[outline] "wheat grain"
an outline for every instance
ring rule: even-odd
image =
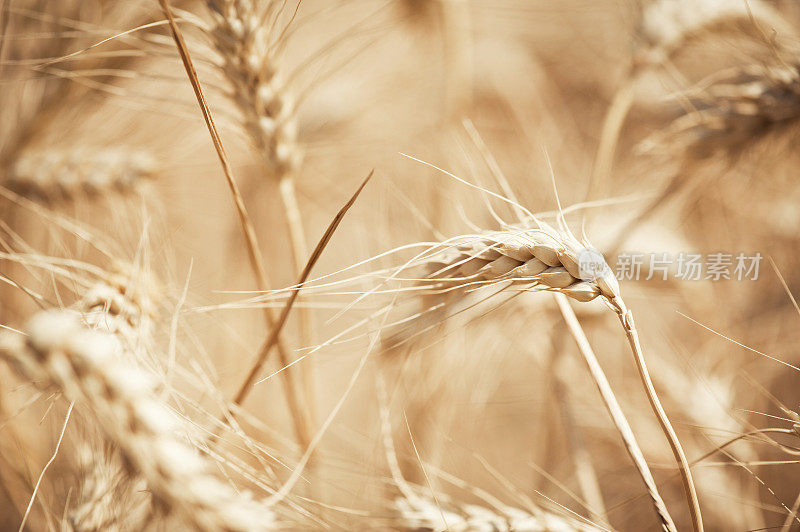
[[[210,474],[211,465],[174,434],[177,424],[172,414],[155,398],[150,377],[119,359],[119,342],[110,334],[81,327],[74,314],[67,311],[45,311],[31,319],[27,327],[27,338],[7,334],[3,339],[0,354],[13,363],[22,376],[44,387],[53,386],[69,398],[82,404],[96,415],[105,434],[119,450],[131,472],[144,478],[155,502],[167,512],[174,512],[195,529],[211,531],[235,531],[266,530],[272,528],[274,519],[272,512],[245,494],[239,493]]]
[[[290,237],[294,268],[298,275],[307,256],[304,231],[294,183],[301,160],[301,152],[297,144],[297,124],[295,104],[287,88],[277,55],[283,30],[276,22],[282,8],[281,3],[276,1],[256,2],[249,0],[206,0],[214,19],[210,34],[222,62],[221,69],[232,88],[231,96],[241,114],[245,129],[257,150],[270,178],[274,179],[278,184]]]
[[[149,280],[143,278],[143,272],[132,275],[110,274],[89,287],[73,307],[83,315],[84,322],[92,328],[107,331],[129,342],[129,347],[137,344],[136,340],[142,338],[149,339],[153,332],[153,321],[157,315],[156,301],[158,297],[156,285]]]
[[[520,283],[585,302],[601,297],[617,315],[627,338],[650,404],[669,443],[680,469],[695,531],[701,532],[703,528],[699,505],[690,469],[681,445],[655,391],[646,365],[632,313],[623,302],[617,280],[602,255],[592,250],[587,241],[582,244],[567,229],[557,230],[534,218],[531,222],[510,226],[502,231],[487,232],[479,235],[456,237],[434,247],[416,261],[428,267],[428,275],[421,281],[428,284],[433,293],[461,292],[483,286],[503,283],[509,286]],[[649,471],[632,436],[623,431],[626,421],[619,422],[615,420],[649,490],[665,530],[675,530],[674,525],[658,493]],[[566,320],[570,306],[559,303]],[[609,411],[621,411],[607,400]],[[593,372],[596,382],[598,376],[599,372]]]

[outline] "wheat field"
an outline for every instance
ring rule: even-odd
[[[800,531],[800,304],[800,231],[800,16],[800,3],[790,0],[448,0],[0,0],[0,531],[121,531],[402,530],[425,531]]]

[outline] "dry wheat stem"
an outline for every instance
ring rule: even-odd
[[[603,119],[598,147],[590,176],[589,183],[585,200],[589,201],[603,196],[602,186],[606,183],[611,173],[617,146],[625,120],[634,102],[634,90],[637,77],[629,74],[616,91]]]
[[[789,532],[793,524],[800,509],[800,492],[794,502],[789,513],[783,523],[780,532]]]
[[[234,404],[240,404],[248,394],[268,357],[271,350],[276,344],[280,333],[304,284],[307,280],[313,268],[347,212],[351,208],[366,185],[375,173],[371,171],[352,196],[336,214],[318,243],[304,267],[296,284],[283,308],[276,324],[260,350],[257,358],[234,400]]]
[[[162,8],[169,21],[170,28],[180,55],[196,96],[214,145],[232,195],[246,243],[251,266],[256,277],[258,290],[269,291],[269,284],[265,267],[252,222],[247,212],[243,199],[233,175],[232,169],[205,99],[185,42],[172,14],[167,0],[159,0]],[[291,370],[281,372],[287,401],[298,441],[303,448],[307,447],[311,438],[311,421],[309,412],[303,405],[297,390],[294,374]],[[287,348],[279,335],[278,352],[281,366],[288,366],[290,362]],[[264,306],[264,313],[267,324],[270,329],[275,326],[275,318],[271,308]]]
[[[155,396],[151,376],[122,362],[121,346],[113,335],[83,328],[74,314],[68,311],[47,311],[36,315],[26,326],[27,337],[4,335],[0,355],[11,363],[21,376],[35,382],[42,388],[53,387],[97,416],[100,427],[110,442],[117,446],[131,471],[144,478],[153,497],[167,512],[174,512],[195,529],[209,531],[236,531],[267,530],[272,528],[274,517],[270,510],[211,475],[212,465],[174,434],[180,430],[175,417]]]

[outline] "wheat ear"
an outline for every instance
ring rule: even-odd
[[[138,479],[129,475],[104,451],[99,452],[87,444],[79,449],[79,455],[83,464],[81,468],[81,484],[75,507],[70,511],[61,530],[73,532],[95,532],[129,530],[142,527],[144,516],[140,503],[147,500],[140,495],[146,487]]]
[[[728,22],[744,22],[751,25],[767,40],[763,27],[777,28],[787,33],[791,33],[791,28],[778,12],[762,1],[741,0],[656,0],[645,5],[642,11],[637,30],[637,36],[643,44],[626,71],[604,116],[600,139],[587,194],[587,200],[601,196],[603,187],[610,175],[622,127],[634,102],[634,90],[641,76],[655,67],[662,64],[679,51],[693,37]]]
[[[143,477],[155,501],[169,512],[173,512],[195,529],[207,531],[237,531],[266,530],[273,528],[274,516],[269,509],[217,479],[210,472],[213,466],[174,434],[178,429],[175,417],[155,396],[150,376],[122,362],[119,343],[113,335],[83,328],[74,314],[68,311],[45,311],[33,317],[27,325],[25,338],[17,334],[4,336],[0,345],[0,356],[11,362],[20,375],[44,387],[53,387],[97,416],[100,427],[110,442],[116,446],[132,472]]]
[[[686,95],[691,108],[672,122],[665,130],[645,140],[639,147],[641,151],[650,152],[666,148],[665,153],[672,155],[677,151],[689,158],[702,159],[719,152],[735,157],[739,150],[778,127],[795,122],[800,116],[800,64],[773,66],[756,65],[725,71]]]
[[[503,504],[492,497],[490,502],[497,503],[495,508],[472,504],[460,504],[440,495],[435,500],[420,493],[413,493],[413,498],[399,497],[394,500],[394,508],[399,517],[399,528],[403,530],[423,530],[431,532],[463,532],[482,531],[505,532],[538,532],[542,531],[575,532],[597,532],[601,529],[594,526],[570,521],[560,516],[542,511],[535,515],[527,511]]]
[[[421,282],[431,293],[461,291],[502,283],[514,285],[532,285],[542,290],[557,291],[583,303],[603,295],[609,302],[619,298],[619,286],[613,275],[587,276],[580,266],[581,254],[586,252],[601,260],[601,256],[567,234],[539,221],[535,227],[510,227],[506,230],[454,237],[428,251],[413,263],[425,266],[429,273]]]
[[[710,32],[727,24],[742,24],[753,28],[759,37],[763,37],[763,32],[774,30],[785,32],[791,31],[790,26],[780,13],[762,0],[656,0],[646,4],[641,13],[637,34],[646,43],[642,54],[649,57],[639,58],[651,62],[663,62],[676,53],[695,37],[705,32]]]
[[[681,161],[680,166],[657,196],[640,210],[619,232],[608,252],[613,255],[619,251],[630,236],[645,222],[659,212],[692,183],[686,176],[694,164],[720,153],[727,164],[732,165],[742,151],[771,132],[779,131],[800,119],[800,64],[790,66],[767,67],[756,65],[727,72],[687,97],[692,109],[674,120],[665,130],[652,135],[641,143],[638,148],[641,152],[673,158],[677,155]]]
[[[154,174],[156,166],[154,159],[147,152],[121,149],[90,150],[79,150],[34,152],[26,154],[15,163],[5,184],[9,188],[26,197],[49,202],[60,201],[72,201],[82,196],[92,197],[118,193],[127,194],[141,189]]]

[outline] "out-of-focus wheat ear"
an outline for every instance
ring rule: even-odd
[[[241,115],[245,129],[262,160],[267,177],[277,184],[286,222],[294,273],[300,275],[308,255],[304,226],[295,188],[302,156],[297,140],[296,103],[286,82],[286,77],[279,58],[280,38],[285,29],[280,23],[266,23],[281,7],[281,2],[270,0],[259,2],[251,0],[206,0],[212,19],[210,37],[220,59],[220,69],[232,88],[231,97]],[[313,417],[312,408],[315,403],[312,363],[304,363],[301,369],[306,397],[305,406],[310,422]],[[312,345],[311,315],[307,309],[298,309],[301,343],[305,346]]]
[[[76,500],[68,514],[62,528],[63,532],[96,532],[141,529],[148,512],[147,505],[146,487],[140,478],[129,475],[107,450],[93,448],[87,443],[83,443],[78,452],[81,465],[79,472],[80,487],[76,496]]]
[[[688,160],[701,160],[720,153],[734,160],[742,150],[753,144],[769,133],[797,122],[800,117],[800,63],[788,65],[771,66],[755,65],[725,71],[685,96],[691,105],[663,131],[656,133],[642,142],[638,148],[640,152],[673,157],[677,154]]]
[[[0,337],[0,356],[10,362],[23,378],[31,380],[42,388],[53,388],[97,418],[99,427],[110,443],[118,449],[130,474],[142,477],[157,509],[175,515],[194,529],[206,531],[235,531],[268,530],[274,528],[274,515],[267,507],[212,475],[213,465],[180,438],[181,429],[176,417],[155,395],[152,376],[125,362],[133,357],[121,356],[121,344],[112,334],[85,329],[72,311],[45,311],[33,317],[27,325],[25,336],[9,332]]]
[[[639,152],[680,160],[680,165],[656,197],[645,205],[618,233],[608,252],[612,256],[619,252],[627,239],[641,226],[671,203],[673,199],[694,183],[687,177],[695,165],[717,155],[721,156],[727,165],[734,165],[740,154],[770,134],[780,134],[800,120],[800,64],[788,66],[769,67],[758,65],[735,69],[690,95],[691,110],[680,115],[664,130],[652,135],[638,145]]]
[[[587,194],[587,200],[603,197],[603,187],[610,175],[622,127],[634,101],[634,89],[641,75],[654,67],[663,63],[676,53],[695,36],[713,32],[726,24],[745,26],[763,40],[768,41],[767,34],[777,31],[787,35],[794,35],[794,31],[780,13],[763,1],[695,0],[654,0],[643,5],[637,31],[639,49],[622,78],[603,119],[600,138]]]
[[[396,527],[401,530],[423,530],[431,532],[462,532],[483,531],[510,532],[533,531],[595,532],[603,529],[595,526],[539,509],[535,513],[501,504],[498,500],[496,508],[473,504],[462,504],[440,494],[434,499],[424,494],[419,488],[413,497],[397,497],[393,502],[393,508],[397,515]]]
[[[82,197],[108,196],[114,194],[128,194],[141,191],[156,174],[156,161],[147,151],[115,149],[86,149],[43,151],[29,153],[17,160],[4,184],[10,189],[27,198],[46,202],[73,201]]]
[[[735,1],[723,0],[655,0],[645,4],[642,9],[637,31],[638,37],[645,43],[638,61],[650,63],[660,63],[676,53],[692,39],[705,33],[718,32],[726,26],[733,26],[737,32],[745,31],[760,38],[774,32],[778,32],[791,35],[793,31],[790,25],[778,11],[762,0]]]
[[[591,525],[554,514],[539,508],[533,508],[528,511],[515,508],[506,505],[482,490],[472,489],[475,495],[489,503],[492,507],[454,503],[449,498],[438,495],[432,498],[420,490],[415,488],[403,478],[393,442],[387,391],[383,374],[379,371],[376,375],[376,383],[380,413],[381,433],[384,450],[391,475],[395,485],[402,495],[393,499],[393,509],[398,518],[397,527],[403,530],[458,531],[490,530],[504,532],[544,530],[580,531],[591,532],[599,529]]]

